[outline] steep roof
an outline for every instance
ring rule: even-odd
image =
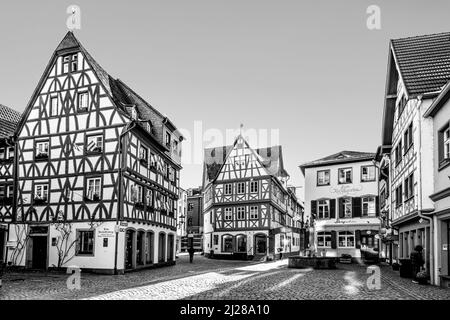
[[[128,86],[120,80],[112,77],[104,70],[82,45],[70,30],[65,36],[56,49],[47,67],[33,96],[34,97],[38,92],[54,60],[60,52],[69,51],[75,49],[80,50],[91,67],[108,95],[117,108],[122,111],[131,118],[132,116],[130,107],[131,105],[136,106],[139,120],[147,120],[151,122],[153,126],[161,126],[164,121],[169,121],[167,117],[153,107],[136,93]],[[163,139],[162,134],[155,134],[155,139],[162,145],[164,145],[162,139]],[[30,102],[32,104],[33,97]],[[172,126],[176,129],[174,125]]]
[[[352,151],[342,151],[337,153],[336,153],[329,156],[300,165],[301,171],[302,169],[303,173],[305,168],[316,167],[320,166],[337,164],[342,163],[347,163],[363,161],[371,160],[375,158],[375,153],[364,152]]]
[[[15,130],[19,122],[22,114],[8,107],[1,104],[0,105],[0,139],[8,138],[14,135]]]
[[[236,144],[238,140],[238,137],[233,145],[224,146],[212,148],[206,148],[204,151],[203,186],[204,186],[216,179],[229,154]],[[273,146],[271,147],[253,149],[261,158],[261,163],[269,172],[273,173],[272,175],[276,177],[284,177],[288,175],[284,167],[282,156],[282,146]]]
[[[440,91],[445,84],[450,80],[450,32],[435,34],[396,39],[391,40],[392,49],[394,53],[403,81],[409,96],[413,96]]]

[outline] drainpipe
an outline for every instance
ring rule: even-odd
[[[429,250],[430,264],[430,275],[431,283],[434,284],[434,256],[433,258],[434,248],[433,242],[434,236],[434,226],[433,219],[427,216],[422,213],[422,198],[423,194],[422,189],[422,183],[419,183],[419,192],[418,215],[420,218],[428,220],[430,225],[430,246]],[[420,112],[420,106],[422,102],[422,96],[419,96],[418,99],[419,107],[418,105],[419,118],[418,122],[419,126],[419,145],[422,149],[422,128],[421,130],[422,118]],[[422,182],[422,157],[421,150],[418,150],[419,166],[419,175],[421,182]]]

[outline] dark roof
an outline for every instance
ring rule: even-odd
[[[6,138],[8,138],[14,135],[15,130],[21,117],[21,113],[18,112],[6,106],[0,104],[0,137],[1,139]]]
[[[440,91],[445,84],[450,80],[450,32],[435,34],[425,35],[391,40],[392,48],[404,83],[409,96],[415,96],[427,93]]]
[[[216,179],[229,154],[234,147],[238,140],[237,138],[233,145],[204,149],[204,173],[203,171],[204,186]],[[274,146],[272,147],[252,149],[261,157],[261,163],[263,167],[265,167],[270,174],[275,177],[284,177],[288,175],[284,167],[282,156],[282,146]]]
[[[375,153],[364,152],[350,151],[342,151],[337,153],[336,153],[326,157],[316,160],[300,165],[300,169],[301,168],[303,172],[305,168],[336,164],[343,163],[348,163],[362,161],[371,160],[375,158]]]

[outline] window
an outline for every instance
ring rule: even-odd
[[[330,170],[323,170],[317,172],[317,184],[318,186],[322,186],[329,185],[330,183]]]
[[[318,202],[317,200],[318,206],[318,218],[321,219],[325,218],[329,218],[329,200],[319,200]]]
[[[166,132],[166,145],[170,150],[171,144],[171,136],[169,132]]]
[[[410,148],[413,144],[413,128],[412,123],[411,123],[406,130],[404,134],[404,151],[405,155],[406,153]]]
[[[47,202],[48,200],[48,184],[36,184],[35,186],[35,190],[34,199],[36,202]]]
[[[352,168],[340,168],[338,172],[338,183],[341,184],[345,184],[352,183]]]
[[[192,211],[194,208],[194,204],[192,203],[188,203],[188,211]]]
[[[253,193],[258,193],[258,181],[251,181],[250,184],[250,192]]]
[[[86,197],[87,199],[92,201],[96,201],[100,200],[101,196],[101,178],[89,178],[91,179],[87,179],[87,184]]]
[[[245,208],[243,207],[238,207],[237,210],[237,219],[240,220],[245,220]]]
[[[225,208],[225,210],[224,219],[230,221],[228,220],[232,220],[232,208]]]
[[[318,247],[327,248],[331,248],[331,232],[318,232],[317,235],[317,245]]]
[[[351,218],[352,216],[352,199],[350,198],[344,198],[343,201],[344,214],[345,218]]]
[[[258,219],[258,207],[256,206],[251,206],[250,209],[250,219]]]
[[[78,233],[77,238],[77,255],[93,255],[94,253],[94,231],[82,230],[84,231],[78,230],[77,233]]]
[[[14,194],[13,195],[14,187],[13,185],[8,185],[6,188],[6,198],[12,199]]]
[[[239,182],[237,185],[237,193],[240,194],[244,194],[245,192],[245,183],[243,182]]]
[[[364,182],[375,181],[375,166],[362,166],[361,169],[361,181]]]
[[[82,92],[78,93],[78,111],[87,111],[88,109],[89,101],[89,97],[87,92]]]
[[[401,140],[400,140],[395,150],[395,162],[397,166],[401,161],[402,159],[402,144]]]
[[[444,137],[444,141],[445,151],[444,156],[446,159],[450,159],[450,128],[448,128],[445,130]]]
[[[438,132],[438,138],[439,160],[439,164],[445,164],[449,162],[450,160],[450,127],[448,123],[445,127]],[[0,153],[0,157],[1,159],[1,155]]]
[[[9,160],[15,159],[14,158],[14,149],[13,147],[9,147],[8,150],[8,156]]]
[[[354,233],[349,231],[343,231],[338,233],[338,245],[340,248],[353,247],[355,246],[355,240]]]
[[[214,235],[213,241],[214,245],[218,245],[219,240],[219,236],[218,235]]]
[[[145,147],[141,145],[139,153],[139,159],[143,162],[147,163],[148,157],[148,149]]]
[[[224,235],[222,239],[223,241],[223,249],[222,247],[223,252],[233,252],[233,239],[231,235]]]
[[[137,185],[136,190],[136,196],[135,203],[143,203],[144,188],[141,185]]]
[[[402,205],[402,193],[403,193],[402,189],[402,185],[400,184],[395,190],[396,202],[396,206],[398,207]]]
[[[232,193],[232,184],[226,184],[225,187],[225,195],[231,195]]]
[[[5,152],[5,148],[0,148],[0,161],[5,159],[6,154]]]
[[[76,72],[78,69],[78,55],[76,54],[72,54],[63,57],[63,73],[65,73]]]
[[[6,186],[2,185],[0,185],[0,199],[1,199],[5,198],[5,194]]]
[[[101,135],[97,135],[93,136],[88,136],[87,139],[86,151],[89,153],[93,153],[102,152],[103,150],[103,136]]]
[[[369,196],[367,197],[362,197],[362,216],[375,216],[376,210],[376,198],[373,196]]]
[[[175,140],[175,139],[173,140],[172,149],[173,153],[177,153],[178,149],[178,141]]]
[[[38,159],[48,159],[49,155],[49,142],[47,141],[40,141],[36,142],[35,158]]]
[[[397,116],[399,119],[404,110],[406,106],[407,102],[407,100],[405,96],[403,95],[398,104],[398,111]]]
[[[151,207],[153,207],[153,194],[151,189],[147,189],[146,202],[147,205]]]
[[[408,176],[405,180],[405,202],[411,199],[414,195],[414,177],[413,172],[412,174]]]
[[[59,111],[58,98],[57,96],[54,96],[50,98],[50,116],[55,116],[59,115]]]

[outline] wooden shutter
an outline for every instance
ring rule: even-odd
[[[337,237],[336,239],[337,234],[336,231],[331,231],[331,247],[332,249],[336,249],[337,247]]]
[[[360,230],[356,230],[355,233],[355,243],[356,249],[360,249],[361,247],[361,232]]]
[[[311,215],[315,217],[316,217],[317,213],[317,201],[313,200],[311,202]]]
[[[440,130],[442,131],[438,131],[438,166],[444,158],[444,130]]]
[[[330,202],[330,217],[331,219],[335,219],[336,217],[336,199],[331,199]]]
[[[376,211],[375,213],[377,217],[380,216],[380,200],[379,196],[376,196],[375,199],[375,211]]]
[[[352,198],[352,217],[360,217],[362,216],[362,212],[361,203],[362,202],[360,197],[354,197],[356,198]]]
[[[338,201],[339,218],[344,218],[345,216],[344,209],[343,198],[339,198]]]

